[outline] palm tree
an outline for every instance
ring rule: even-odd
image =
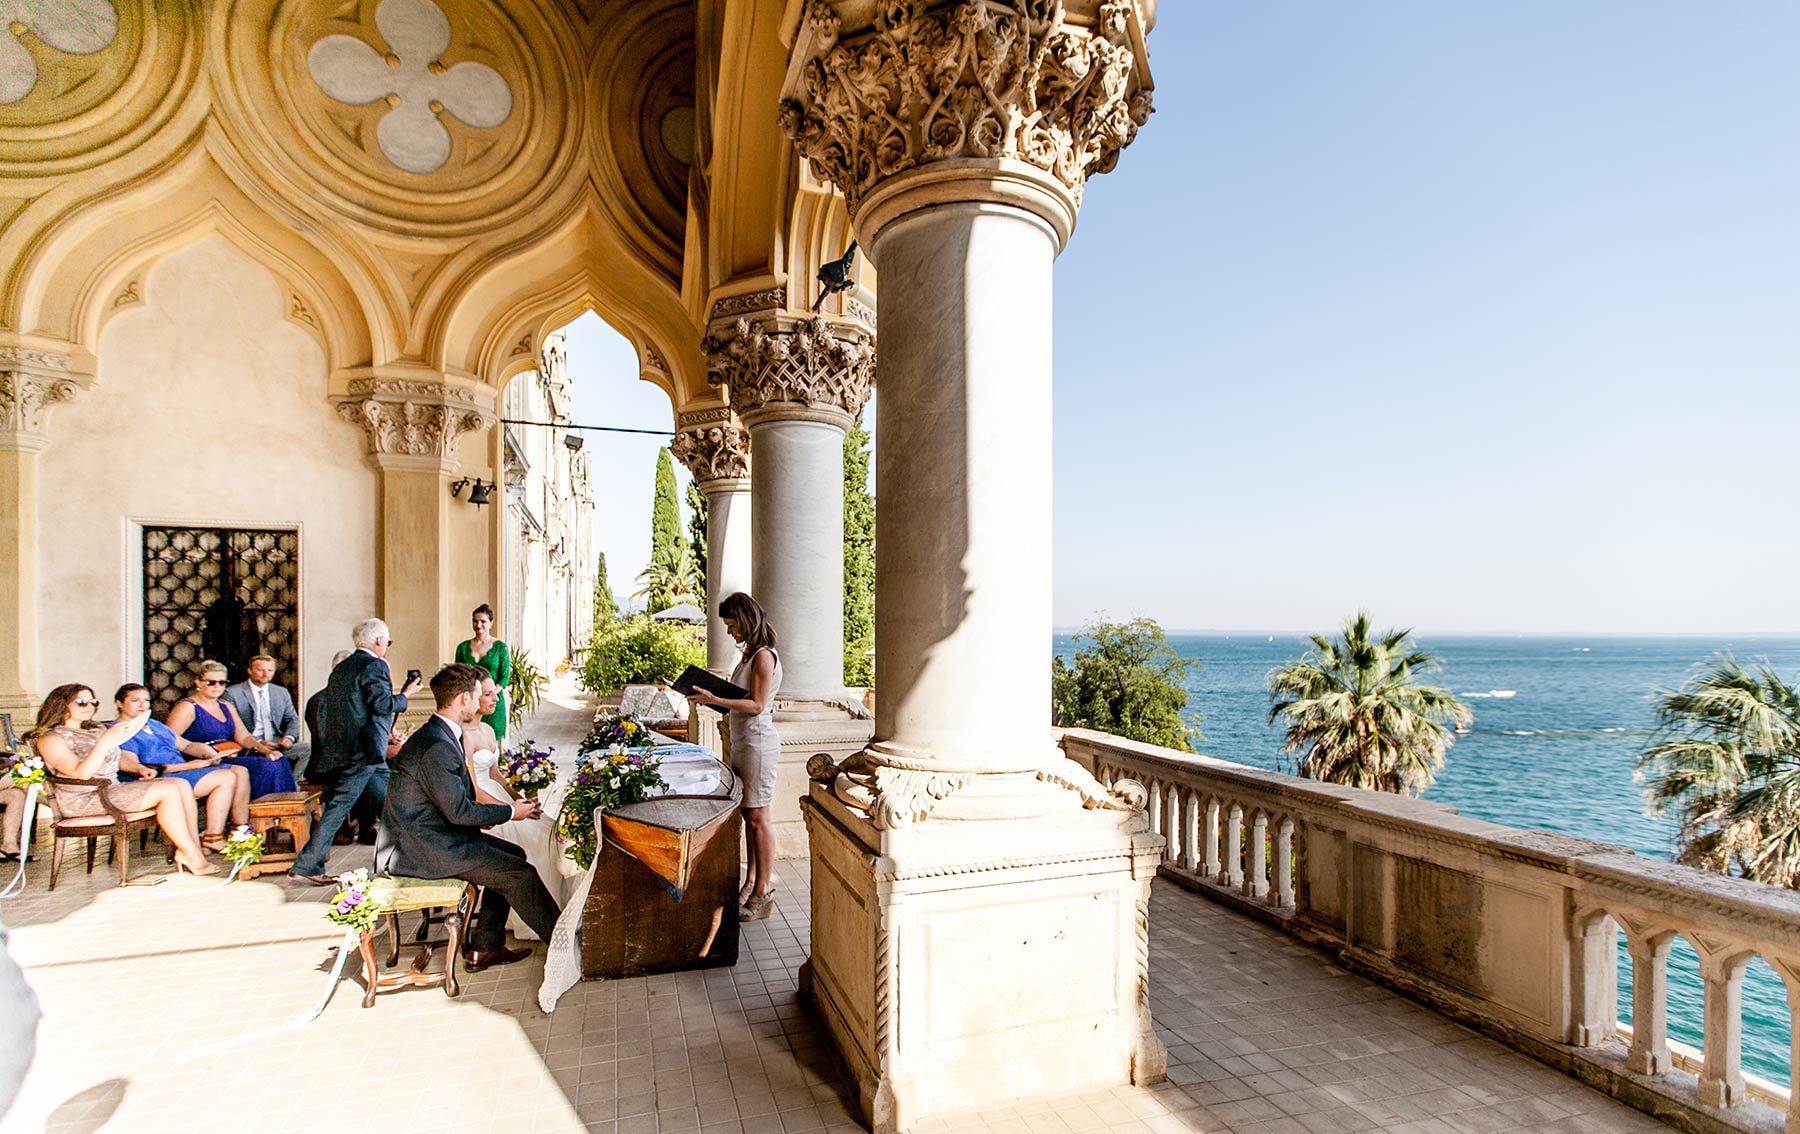
[[[646,599],[646,608],[649,613],[654,613],[698,595],[699,589],[695,584],[691,553],[685,541],[676,541],[655,549],[651,561],[637,577],[637,581],[643,586],[630,597]]]
[[[1417,677],[1440,667],[1436,657],[1409,647],[1410,629],[1390,630],[1372,641],[1367,611],[1346,621],[1341,642],[1314,635],[1307,655],[1271,673],[1269,724],[1286,718],[1286,752],[1298,756],[1300,774],[1320,781],[1415,796],[1431,785],[1454,738],[1453,726],[1466,725],[1474,716],[1465,704],[1447,689],[1418,683]]]
[[[1800,689],[1783,682],[1766,660],[1753,669],[1728,656],[1718,656],[1708,670],[1689,680],[1679,691],[1658,693],[1656,707],[1663,738],[1639,756],[1637,777],[1646,783],[1647,806],[1653,814],[1674,814],[1679,821],[1675,855],[1681,863],[1791,888],[1800,881]]]

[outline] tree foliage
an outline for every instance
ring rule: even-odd
[[[676,622],[658,622],[643,613],[626,619],[614,621],[596,632],[584,664],[581,681],[584,688],[597,693],[611,692],[627,684],[667,682],[677,678],[688,665],[706,666],[706,649],[703,635],[697,628]]]
[[[1088,728],[1170,748],[1193,752],[1193,743],[1205,738],[1187,722],[1183,714],[1188,698],[1184,682],[1201,668],[1197,661],[1178,656],[1158,623],[1147,617],[1117,624],[1098,617],[1074,637],[1077,648],[1072,667],[1059,656],[1052,661],[1053,723],[1059,726]]]
[[[873,683],[871,650],[874,643],[875,526],[875,500],[868,490],[869,464],[869,434],[858,425],[847,432],[844,445],[844,680],[849,686],[867,686]]]
[[[598,556],[592,603],[592,633],[598,633],[600,629],[615,620],[618,612],[616,600],[608,581],[605,555],[602,551]]]
[[[1676,690],[1659,693],[1655,702],[1662,736],[1639,757],[1638,777],[1646,783],[1647,804],[1654,814],[1672,814],[1677,818],[1676,857],[1681,863],[1790,888],[1800,884],[1800,690],[1782,680],[1766,660],[1752,668],[1728,656],[1718,656],[1707,669]]]
[[[1286,752],[1299,758],[1300,774],[1331,783],[1416,796],[1432,784],[1454,739],[1454,727],[1472,721],[1473,713],[1449,690],[1419,683],[1418,678],[1439,668],[1439,659],[1410,646],[1410,629],[1391,630],[1372,638],[1368,612],[1360,612],[1346,621],[1340,641],[1312,635],[1309,653],[1270,674],[1270,725],[1286,719]]]
[[[692,587],[696,597],[693,601],[703,609],[707,609],[709,598],[707,594],[708,562],[707,528],[709,511],[707,498],[695,482],[690,481],[686,494],[689,511],[687,523],[691,567]]]
[[[640,587],[631,597],[646,599],[646,613],[654,613],[683,602],[697,602],[702,601],[694,591],[691,553],[685,540],[678,541],[653,550],[652,560],[637,577]]]
[[[682,532],[677,484],[671,455],[665,447],[657,452],[651,519],[650,563],[637,579],[642,582],[657,571],[659,565],[686,564],[688,559],[674,549],[679,545],[685,550],[685,538]],[[647,597],[647,609],[653,613],[682,600],[672,597],[673,589],[652,584],[632,597]]]

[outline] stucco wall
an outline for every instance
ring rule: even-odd
[[[119,681],[141,677],[141,522],[215,523],[228,526],[298,526],[301,531],[301,690],[308,694],[323,683],[332,653],[348,645],[350,626],[374,611],[378,486],[359,427],[337,417],[327,401],[327,363],[319,340],[284,317],[286,296],[275,276],[216,234],[202,239],[159,262],[145,279],[143,306],[117,313],[102,333],[96,386],[78,402],[53,416],[53,444],[42,456],[40,675],[46,688],[71,679],[89,682],[106,697]]]

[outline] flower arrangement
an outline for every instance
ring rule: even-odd
[[[661,758],[639,751],[627,751],[614,746],[612,748],[585,752],[574,772],[557,821],[557,833],[566,843],[565,854],[584,870],[590,867],[597,852],[597,836],[594,819],[594,811],[645,801],[655,789],[666,789],[668,785],[660,775]]]
[[[331,896],[325,915],[328,920],[360,935],[371,931],[376,924],[382,911],[381,903],[368,894],[371,872],[367,867],[337,875],[338,888]]]
[[[553,783],[557,775],[553,761],[554,745],[538,750],[533,740],[527,739],[520,747],[505,749],[500,759],[500,770],[509,784],[529,798],[534,797]]]
[[[240,825],[231,832],[224,845],[221,852],[225,858],[235,863],[238,869],[253,864],[261,858],[264,850],[264,839],[262,835],[254,832],[248,825]]]
[[[43,785],[47,782],[48,774],[47,766],[41,757],[34,755],[26,755],[18,758],[12,765],[9,773],[15,787],[24,788]]]
[[[582,753],[614,747],[633,748],[645,747],[654,743],[652,731],[633,714],[620,712],[598,716],[589,734],[583,741],[580,749]]]

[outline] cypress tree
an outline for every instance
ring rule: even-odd
[[[598,556],[594,589],[592,598],[593,608],[592,624],[594,633],[599,633],[601,629],[614,621],[617,615],[617,605],[607,577],[606,561],[604,552],[600,552]]]
[[[680,555],[675,546],[685,541],[681,529],[679,501],[671,456],[666,447],[658,450],[652,513],[651,564],[680,562]],[[648,611],[653,613],[674,604],[671,588],[658,584],[649,588],[646,595]]]
[[[844,443],[844,670],[846,685],[863,687],[873,682],[873,662],[869,653],[874,643],[875,527],[875,500],[868,490],[870,435],[858,425],[847,432]]]
[[[696,596],[695,603],[705,609],[709,599],[706,588],[707,574],[707,539],[708,501],[695,482],[690,481],[686,494],[689,511],[687,526],[692,551],[691,560],[694,576],[691,588]]]

